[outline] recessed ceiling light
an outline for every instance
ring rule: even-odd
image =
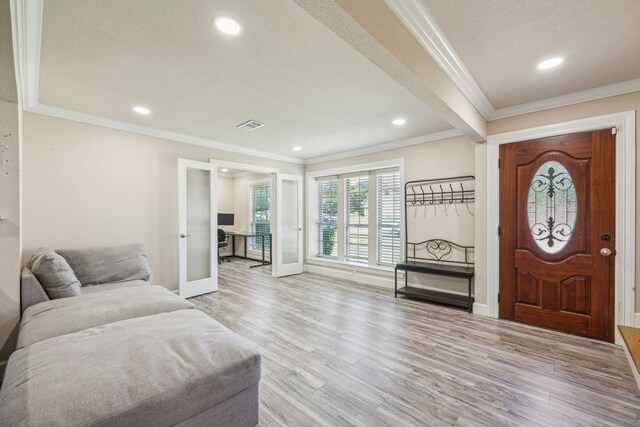
[[[226,168],[221,168],[221,172],[228,172],[228,169]]]
[[[555,57],[543,61],[538,64],[536,68],[539,70],[545,70],[553,68],[558,66],[562,63],[564,62],[564,58],[560,57]]]
[[[291,148],[295,151],[301,151],[302,147],[300,146],[294,146]]]
[[[393,124],[397,126],[400,126],[406,124],[406,119],[402,118],[397,118],[393,120],[392,123]]]
[[[141,106],[134,106],[133,109],[134,112],[141,115],[149,115],[151,112],[152,111],[148,108]]]
[[[236,35],[241,32],[241,27],[239,23],[231,18],[223,16],[215,18],[214,23],[218,30],[225,34],[232,35]]]

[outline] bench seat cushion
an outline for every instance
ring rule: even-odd
[[[22,348],[43,340],[122,320],[185,309],[194,308],[193,304],[160,286],[151,285],[144,281],[117,284],[115,288],[110,288],[106,285],[95,286],[96,290],[74,297],[57,299],[43,302],[30,307],[24,312],[21,322],[17,348]],[[97,289],[102,287],[106,289]]]
[[[401,262],[396,265],[396,269],[415,272],[421,272],[441,275],[455,277],[470,278],[474,276],[474,266],[456,265],[444,264],[433,262],[407,260]]]
[[[141,426],[145,425],[162,426],[175,425],[258,383],[260,379],[260,355],[248,342],[199,310],[180,310],[171,312],[122,321],[39,342],[14,352],[8,361],[7,372],[0,393],[0,425],[28,426]]]

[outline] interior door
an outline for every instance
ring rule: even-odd
[[[303,269],[303,219],[302,176],[276,174],[276,214],[275,276],[279,277],[302,273]]]
[[[215,186],[216,173],[213,171],[210,163],[201,162],[183,159],[178,159],[178,181],[179,217],[178,233],[179,245],[179,290],[180,296],[187,298],[218,290],[217,277],[217,203],[212,190]]]
[[[499,308],[501,317],[584,335],[609,341],[614,340],[615,174],[615,136],[610,129],[507,144],[500,147],[500,283]]]

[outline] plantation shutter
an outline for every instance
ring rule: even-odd
[[[400,261],[400,247],[401,243],[400,236],[401,212],[401,206],[400,175],[398,170],[387,170],[376,173],[377,184],[377,264],[392,265]]]
[[[263,236],[265,236],[265,246],[268,247],[270,243],[269,239],[270,231],[270,199],[271,193],[270,184],[266,183],[252,184],[250,188],[250,214],[251,230],[252,234],[261,235],[250,239],[250,249],[255,250],[261,250]]]
[[[338,181],[337,177],[318,178],[318,223],[317,221],[318,256],[337,258],[337,245],[338,203]]]
[[[346,204],[345,225],[345,260],[364,263],[368,263],[369,214],[368,198],[369,190],[369,175],[367,173],[363,175],[351,176],[345,177],[345,200]]]

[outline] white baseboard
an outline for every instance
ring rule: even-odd
[[[487,304],[475,303],[473,305],[473,314],[475,314],[488,317],[492,317],[491,315]]]
[[[635,318],[634,322],[636,327],[640,328],[640,313],[635,313],[634,318]]]
[[[367,273],[351,269],[344,269],[333,267],[334,266],[328,267],[311,264],[305,264],[305,271],[311,273],[347,280],[351,280],[359,283],[371,285],[388,289],[394,289],[394,278],[376,274]]]
[[[356,269],[340,268],[332,266],[323,266],[315,264],[305,264],[305,272],[317,274],[335,278],[354,281],[362,284],[374,286],[392,290],[395,288],[393,272],[388,272],[389,276],[382,273],[375,273],[360,271]],[[425,289],[437,291],[444,290],[422,284],[409,283],[410,286],[420,287]],[[398,275],[399,287],[404,285],[404,276]],[[449,290],[447,292],[459,295],[466,296],[467,293]],[[474,303],[474,313],[476,305]]]

